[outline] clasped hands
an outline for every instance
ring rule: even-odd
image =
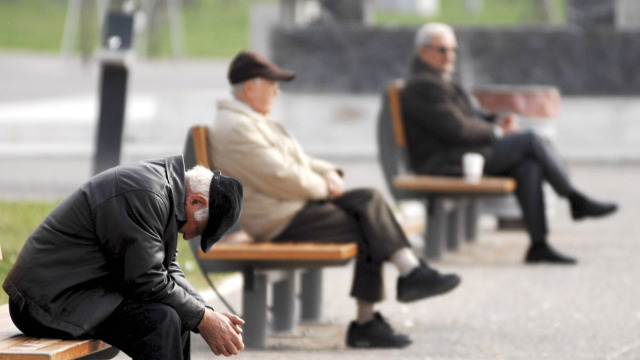
[[[501,129],[504,135],[512,133],[518,132],[520,129],[515,113],[509,113],[500,117],[496,122],[496,123]]]
[[[217,312],[209,308],[205,308],[205,313],[202,320],[198,326],[199,333],[207,343],[212,351],[216,355],[223,355],[227,357],[238,354],[245,347],[242,338],[242,329],[239,327],[245,323],[243,319],[233,314]]]
[[[343,195],[344,193],[344,182],[342,178],[339,173],[335,170],[331,170],[324,173],[324,178],[327,184],[330,199],[333,199]]]

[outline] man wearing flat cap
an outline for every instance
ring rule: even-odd
[[[243,187],[239,181],[199,166],[185,172],[182,155],[118,166],[96,175],[60,203],[44,220],[27,240],[3,285],[10,299],[9,304],[12,321],[27,336],[69,339],[98,338],[121,350],[134,359],[190,359],[190,331],[199,332],[215,355],[234,355],[244,348],[240,327],[245,321],[234,315],[214,311],[187,281],[176,259],[178,232],[187,240],[200,237],[201,248],[206,252],[235,224],[241,212]]]
[[[372,189],[345,190],[341,170],[329,162],[309,156],[281,125],[268,117],[279,90],[277,81],[291,81],[296,74],[281,69],[256,53],[240,52],[229,67],[228,78],[233,88],[234,100],[219,100],[217,116],[211,130],[211,158],[215,167],[240,180],[244,186],[244,209],[239,221],[240,226],[258,241],[305,241],[359,244],[351,295],[357,300],[357,315],[347,331],[347,346],[371,348],[380,347],[404,347],[412,342],[407,335],[397,333],[375,309],[374,305],[383,299],[382,264],[389,259],[398,269],[397,299],[402,302],[410,302],[448,292],[459,284],[460,278],[455,274],[442,275],[417,258],[394,216],[380,193]]]

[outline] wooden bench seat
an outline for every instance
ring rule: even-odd
[[[497,194],[501,195],[513,192],[517,183],[512,178],[498,177],[483,177],[479,183],[470,184],[461,177],[426,175],[404,174],[396,176],[393,180],[393,185],[395,188],[409,191],[415,191],[453,195],[466,196],[472,195],[477,196]]]
[[[409,170],[406,138],[405,134],[400,95],[403,87],[402,81],[396,81],[388,86],[383,95],[383,101],[378,121],[378,137],[379,159],[389,190],[397,201],[418,199],[425,202],[426,223],[424,255],[429,258],[439,258],[446,249],[456,249],[466,240],[474,240],[477,234],[478,200],[484,197],[503,197],[512,193],[516,186],[515,180],[507,177],[492,177],[484,176],[478,184],[467,183],[461,176],[416,175]]]
[[[205,253],[200,250],[198,254],[198,258],[208,260],[234,260],[290,262],[302,261],[311,262],[334,261],[342,261],[352,259],[357,253],[357,244],[329,244],[307,243],[261,243],[245,242],[243,243],[223,243],[215,245],[215,250]]]
[[[0,308],[0,360],[41,360],[94,359],[110,359],[116,356],[119,351],[103,341],[97,340],[70,340],[48,339],[28,337],[22,334],[15,326],[10,318],[8,305],[2,305]]]

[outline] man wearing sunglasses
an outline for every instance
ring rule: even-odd
[[[457,56],[457,41],[453,30],[449,25],[438,23],[428,23],[419,29],[415,38],[415,54],[401,98],[410,165],[415,173],[447,175],[461,175],[461,156],[467,152],[481,153],[486,159],[484,171],[487,175],[514,177],[517,182],[516,195],[523,214],[523,218],[531,243],[525,258],[526,263],[547,263],[574,264],[576,260],[553,249],[547,242],[547,226],[542,189],[542,181],[547,181],[561,197],[568,198],[573,219],[602,216],[615,212],[616,204],[598,202],[579,192],[570,181],[565,168],[557,153],[546,141],[531,131],[520,131],[514,114],[499,115],[487,113],[473,107],[469,96],[453,79]]]

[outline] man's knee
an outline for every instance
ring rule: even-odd
[[[521,133],[522,139],[523,140],[533,146],[540,146],[545,140],[537,133],[531,130],[526,130]]]
[[[167,328],[174,328],[180,331],[182,326],[180,317],[173,307],[163,304],[157,303],[149,304],[147,311],[148,316],[153,323],[159,326],[163,326]]]
[[[532,180],[541,181],[543,177],[542,169],[540,164],[536,161],[530,159],[522,162],[516,166],[512,174],[513,177],[516,178],[516,182],[527,182]]]
[[[353,198],[355,198],[364,203],[367,203],[373,201],[378,201],[383,200],[382,194],[378,190],[371,188],[359,188],[361,189],[356,189],[349,192]]]

